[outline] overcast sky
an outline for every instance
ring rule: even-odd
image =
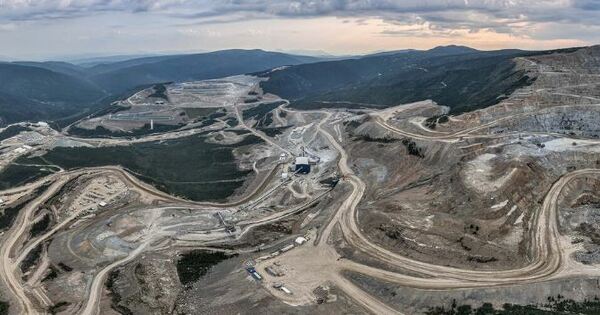
[[[208,51],[232,48],[260,48],[268,50],[307,51],[322,51],[334,54],[350,54],[411,48],[424,49],[440,45],[457,44],[483,49],[511,48],[540,49],[600,44],[600,0],[298,0],[294,1],[262,0],[6,0],[0,0],[0,58],[37,59],[64,56]]]

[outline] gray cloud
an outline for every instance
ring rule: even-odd
[[[600,1],[596,0],[575,0],[574,2],[574,6],[581,9],[586,10],[591,10],[596,11],[600,10]]]
[[[183,4],[186,1],[174,0],[74,0],[0,0],[0,18],[18,21],[69,18],[73,18],[91,15],[103,12],[117,11],[138,12],[155,11]]]
[[[527,34],[529,27],[537,23],[558,23],[600,26],[600,0],[403,0],[212,0],[23,0],[0,0],[0,19],[12,21],[59,19],[74,18],[103,12],[122,11],[133,13],[149,12],[183,20],[189,22],[174,22],[174,25],[221,23],[237,21],[242,19],[287,18],[302,18],[326,16],[349,17],[376,17],[381,18],[392,24],[428,23],[432,30],[444,31],[461,29],[475,32],[482,29],[490,29],[502,33]],[[387,30],[387,35],[402,34],[402,31]]]

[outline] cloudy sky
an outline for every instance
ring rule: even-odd
[[[410,48],[424,49],[447,44],[460,44],[482,49],[512,48],[541,49],[600,44],[600,0],[290,0],[5,0],[0,0],[0,58],[37,59],[92,55],[209,51],[230,48],[260,48],[270,50],[303,51],[322,51],[334,54],[349,54]]]

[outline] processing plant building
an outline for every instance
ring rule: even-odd
[[[310,173],[310,167],[309,158],[307,157],[297,157],[295,161],[295,172],[298,174],[306,174]]]

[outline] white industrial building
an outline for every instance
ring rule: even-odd
[[[302,157],[297,157],[295,161],[295,172],[298,173],[302,174],[306,174],[310,173],[310,164],[309,159],[308,157],[304,157],[300,156]]]
[[[301,236],[295,239],[295,243],[298,245],[300,245],[304,244],[307,240],[307,239]]]

